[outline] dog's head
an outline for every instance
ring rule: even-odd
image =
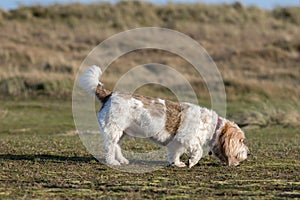
[[[230,166],[235,166],[239,165],[240,162],[247,159],[247,158],[250,154],[248,147],[244,144],[245,136],[243,132],[237,125],[233,123],[228,121],[222,128],[218,138],[211,152],[223,162]]]

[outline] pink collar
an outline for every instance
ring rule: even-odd
[[[216,126],[214,134],[215,133],[216,133],[218,129],[219,129],[221,125],[223,120],[219,117],[218,117]]]

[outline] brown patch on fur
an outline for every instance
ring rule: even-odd
[[[102,103],[103,104],[105,104],[108,99],[109,99],[112,94],[112,92],[106,89],[105,89],[103,85],[98,84],[97,89],[96,87],[96,91],[95,93],[97,97]]]
[[[177,131],[181,125],[184,112],[182,111],[188,107],[184,106],[177,102],[173,102],[168,100],[165,100],[165,105],[164,105],[158,101],[158,99],[150,97],[134,94],[133,93],[132,97],[142,102],[145,109],[149,110],[149,111],[151,115],[158,117],[163,117],[164,113],[166,114],[165,129],[170,135],[176,135]]]
[[[187,108],[187,106],[184,106],[177,102],[174,102],[166,100],[165,102],[166,106],[166,116],[165,129],[168,133],[172,135],[176,135],[177,132],[182,123],[183,115],[184,114],[183,110]]]
[[[157,98],[150,97],[137,94],[121,93],[119,95],[126,99],[128,99],[133,98],[142,102],[143,103],[143,107],[149,111],[152,116],[159,117],[163,117],[166,113],[165,130],[171,135],[176,135],[177,131],[181,125],[182,123],[182,119],[184,118],[185,110],[189,107],[186,105],[181,105],[180,103],[167,100],[165,100],[165,105],[160,102]],[[102,91],[101,96],[110,95],[111,95],[111,91],[110,93],[107,93],[108,90],[106,90],[102,87],[100,91],[101,93]]]
[[[136,94],[133,94],[132,97],[136,99],[141,101],[143,103],[143,107],[147,109],[148,110],[152,116],[161,117],[164,115],[165,111],[165,106],[161,103],[155,98],[144,96]]]

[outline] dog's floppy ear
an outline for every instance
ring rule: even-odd
[[[219,143],[221,148],[220,149],[222,154],[226,160],[226,163],[230,166],[235,166],[239,164],[239,163],[235,157],[234,158],[234,154],[236,146],[234,137],[236,136],[236,127],[235,127],[229,122],[227,122],[223,128],[221,134],[220,132]]]

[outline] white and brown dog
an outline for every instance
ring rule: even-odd
[[[127,134],[133,136],[148,138],[159,144],[167,147],[168,160],[170,164],[180,167],[186,167],[185,163],[180,161],[180,156],[186,152],[190,154],[189,167],[191,167],[198,163],[201,158],[210,151],[223,162],[230,166],[237,166],[241,161],[245,160],[250,153],[248,148],[244,143],[245,137],[243,131],[234,123],[217,115],[214,111],[189,103],[178,103],[170,101],[121,92],[112,92],[104,88],[103,84],[98,80],[102,73],[101,69],[96,66],[92,66],[82,75],[79,81],[79,85],[89,93],[96,96],[103,104],[98,114],[98,119],[101,131],[104,137],[104,145],[106,153],[106,160],[107,164],[112,165],[128,164],[129,162],[122,154],[120,144],[119,144],[122,137]]]

